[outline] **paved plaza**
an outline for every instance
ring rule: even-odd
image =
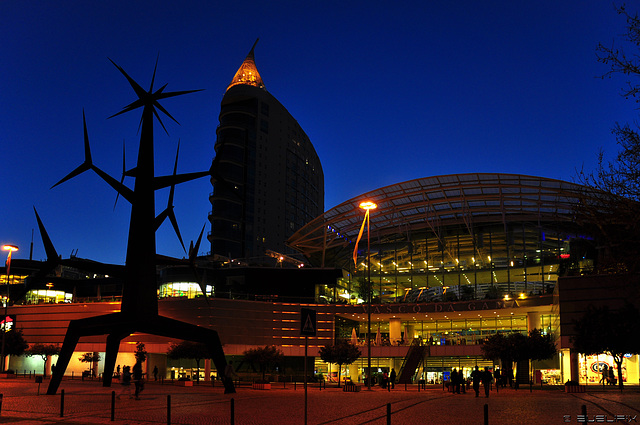
[[[113,388],[104,388],[99,381],[63,381],[60,388],[64,390],[64,410],[61,418],[61,395],[45,396],[47,381],[40,386],[27,377],[0,381],[0,392],[3,396],[0,414],[0,422],[19,425],[64,424],[167,424],[167,404],[170,396],[170,424],[232,424],[231,412],[233,407],[235,425],[266,424],[304,424],[304,392],[302,386],[282,383],[274,384],[272,390],[256,390],[241,386],[236,394],[224,395],[222,385],[185,387],[149,382],[139,400],[125,396],[115,400],[114,421],[111,421],[111,391],[119,393],[123,388],[115,383]],[[484,405],[488,405],[488,424],[540,424],[583,423],[582,409],[585,405],[589,422],[640,423],[640,392],[637,386],[628,388],[622,393],[612,388],[591,388],[587,393],[567,394],[557,387],[492,391],[489,398],[475,397],[473,391],[458,395],[443,391],[441,387],[418,391],[417,386],[398,385],[391,393],[378,387],[371,391],[347,392],[331,387],[322,390],[315,384],[308,389],[308,412],[307,421],[308,425],[343,424],[387,424],[387,405],[391,404],[391,424],[484,424]]]

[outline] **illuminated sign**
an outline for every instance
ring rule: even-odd
[[[16,319],[15,315],[7,315],[4,319],[0,321],[0,332],[3,331],[8,332],[15,328]]]

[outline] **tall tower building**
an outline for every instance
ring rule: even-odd
[[[244,259],[250,263],[262,263],[268,249],[284,254],[297,252],[286,247],[285,242],[295,231],[324,211],[324,178],[321,163],[311,142],[298,123],[281,103],[266,90],[254,60],[255,43],[246,58],[231,81],[222,100],[215,146],[216,155],[212,165],[212,178],[213,192],[210,198],[212,209],[210,216],[211,230],[209,237],[211,253],[234,259]]]

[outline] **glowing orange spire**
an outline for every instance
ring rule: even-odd
[[[254,61],[254,49],[259,39],[257,39],[244,61],[236,73],[227,89],[240,84],[250,85],[264,89],[264,85]]]

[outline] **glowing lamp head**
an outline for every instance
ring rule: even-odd
[[[377,204],[371,201],[364,201],[358,206],[362,209],[366,210],[375,209],[377,208]]]
[[[12,252],[17,251],[19,250],[17,246],[14,245],[10,245],[6,244],[8,245],[3,245],[2,248],[3,250]]]

